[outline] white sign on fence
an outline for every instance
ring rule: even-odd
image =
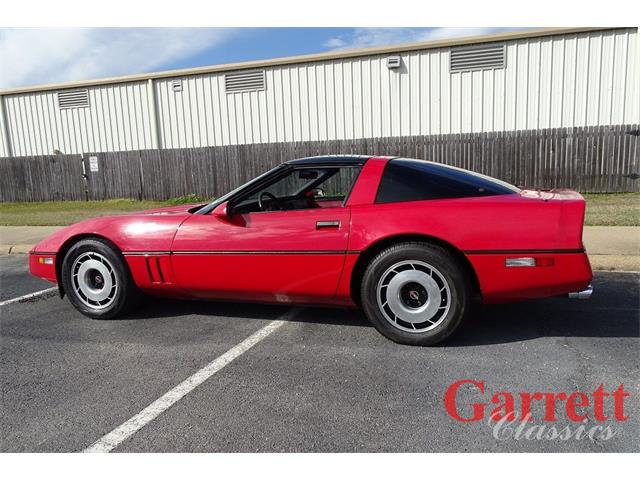
[[[99,170],[98,162],[98,158],[95,156],[91,156],[89,157],[90,171],[93,172],[98,172]]]

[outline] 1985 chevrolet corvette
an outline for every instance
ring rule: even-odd
[[[29,260],[32,274],[58,283],[61,295],[67,295],[75,308],[90,318],[109,319],[125,314],[141,292],[158,296],[188,299],[219,299],[361,307],[372,324],[385,336],[399,343],[428,346],[442,341],[457,329],[476,301],[488,304],[563,295],[585,298],[591,294],[592,271],[582,241],[585,201],[578,193],[568,190],[522,190],[497,179],[432,162],[400,158],[361,156],[321,156],[288,161],[209,204],[166,208],[131,214],[90,219],[60,230],[34,247]]]

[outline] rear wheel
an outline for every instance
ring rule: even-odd
[[[77,310],[89,317],[99,319],[110,319],[124,314],[132,307],[138,296],[138,291],[125,264],[121,254],[109,242],[99,239],[84,239],[72,246],[65,256],[62,267],[62,280],[64,288],[71,302]]]
[[[411,345],[433,345],[446,339],[459,327],[471,306],[472,293],[465,271],[456,258],[444,248],[427,243],[410,242],[392,246],[384,250],[373,259],[366,270],[362,284],[361,298],[364,311],[371,322],[382,334],[396,342]]]

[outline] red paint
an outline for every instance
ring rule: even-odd
[[[172,248],[172,260],[177,282],[184,289],[200,297],[239,298],[256,295],[263,299],[286,302],[329,299],[334,296],[343,266],[350,223],[350,209],[345,207],[289,211],[259,212],[235,216],[229,221],[210,215],[193,215],[184,222],[176,234]],[[317,230],[316,223],[323,221],[339,221],[340,227]],[[203,251],[226,253],[204,254]]]
[[[584,290],[591,283],[592,273],[586,254],[558,254],[553,257],[555,262],[553,266],[543,267],[505,267],[505,259],[515,255],[487,254],[467,255],[475,270],[480,282],[484,303],[495,303],[546,297],[564,294],[568,292]],[[548,254],[541,255],[531,254],[526,256],[548,258]]]
[[[322,208],[304,210],[253,213],[228,217],[213,214],[195,215],[188,212],[190,205],[117,216],[96,218],[62,229],[36,246],[34,251],[54,254],[82,236],[100,236],[110,241],[123,252],[136,284],[149,293],[180,298],[219,298],[279,302],[352,305],[351,280],[359,255],[379,242],[402,236],[433,238],[466,255],[479,281],[483,302],[490,303],[545,297],[585,289],[592,278],[588,257],[582,252],[582,231],[585,204],[580,194],[567,190],[538,191],[526,190],[514,195],[382,204],[373,204],[382,174],[389,158],[376,156],[366,162],[344,206],[336,202],[318,202]],[[55,267],[37,263],[38,253],[31,252],[30,267],[32,274],[53,281],[57,281]],[[536,267],[505,268],[505,259],[520,256],[535,257],[538,263]],[[316,222],[339,221],[339,227],[317,230]]]
[[[100,217],[86,220],[62,229],[58,231],[35,246],[33,251],[42,252],[57,252],[67,240],[80,236],[97,236],[107,239],[117,246],[122,252],[135,251],[169,251],[177,228],[187,218],[192,215],[187,212],[193,205],[187,205],[179,207],[172,207],[165,210],[153,210],[124,215]]]
[[[29,254],[29,266],[31,274],[38,277],[42,278],[55,283],[57,281],[56,277],[55,266],[55,255],[45,255]],[[46,264],[40,263],[40,258],[53,258],[53,264]]]
[[[361,172],[346,203],[347,206],[364,205],[368,205],[374,203],[378,188],[385,166],[392,157],[375,157],[369,159],[362,168]]]
[[[536,250],[581,249],[582,223],[584,200],[548,200],[532,199],[519,194],[495,196],[382,204],[366,204],[352,207],[352,228],[349,250],[363,250],[373,241],[400,234],[420,234],[432,236],[447,242],[462,251],[495,250]]]

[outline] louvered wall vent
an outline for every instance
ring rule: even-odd
[[[504,44],[493,44],[489,45],[476,45],[457,48],[452,49],[450,55],[450,72],[458,72],[478,70],[504,68],[506,64],[506,53]]]
[[[245,92],[265,90],[265,74],[263,70],[259,71],[241,72],[230,74],[225,74],[225,89],[227,93]]]
[[[84,108],[89,106],[88,90],[85,89],[81,90],[72,90],[68,91],[58,92],[57,96],[58,100],[58,105],[60,109],[77,108]]]
[[[174,92],[180,92],[183,90],[183,86],[182,81],[181,79],[176,79],[171,81],[171,87]]]

